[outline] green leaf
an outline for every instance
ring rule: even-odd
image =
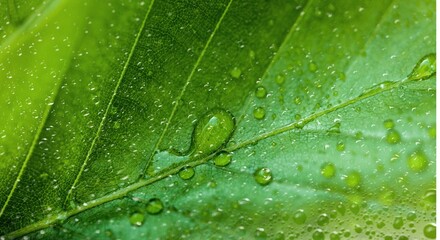
[[[92,1],[54,0],[41,3],[8,0],[0,3],[10,8],[1,8],[0,87],[0,235],[10,239],[27,236],[33,239],[292,239],[435,238],[435,1],[308,1],[304,0],[248,1],[223,0],[219,1]]]

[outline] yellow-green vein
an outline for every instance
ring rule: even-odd
[[[195,64],[190,73],[179,95],[176,99],[172,110],[164,128],[161,134],[154,147],[154,149],[147,160],[144,167],[143,166],[141,177],[143,177],[151,162],[162,141],[164,136],[167,131],[172,120],[179,105],[179,101],[183,96],[185,92],[187,87],[196,71],[196,70],[204,56],[213,38],[220,26],[223,20],[231,5],[233,0],[230,0],[218,21],[213,31],[209,37]]]
[[[85,168],[92,153],[96,143],[99,137],[112,104],[118,91],[120,85],[123,79],[128,68],[128,66],[134,53],[136,47],[139,41],[141,35],[143,31],[150,12],[154,3],[154,0],[152,0],[145,15],[130,51],[119,78],[114,89],[111,97],[104,114],[99,125],[86,156],[84,161],[70,189],[69,190],[64,202],[64,206],[71,198],[72,193],[80,178]]]

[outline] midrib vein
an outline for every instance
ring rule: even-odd
[[[78,182],[90,158],[103,127],[109,111],[112,105],[121,83],[125,75],[135,50],[146,24],[146,22],[151,11],[152,7],[154,3],[154,0],[151,0],[150,4],[137,34],[134,42],[132,46],[119,78],[113,91],[113,93],[107,106],[104,115],[101,120],[99,125],[86,156],[86,157],[71,187],[68,192],[63,205],[65,206],[70,199],[74,189]]]
[[[157,150],[158,150],[161,143],[178,108],[179,102],[182,98],[195,73],[207,50],[210,44],[221,24],[231,5],[233,0],[230,0],[218,21],[213,31],[209,37],[197,60],[188,77],[179,95],[176,99],[172,110],[164,128],[160,136],[156,142],[153,149],[142,170],[141,174],[141,178],[143,178],[147,170],[150,165]]]

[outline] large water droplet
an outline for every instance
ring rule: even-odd
[[[429,224],[425,226],[423,231],[425,236],[426,237],[430,239],[436,239],[436,224],[432,223]]]
[[[153,198],[149,200],[146,206],[146,212],[153,215],[161,213],[163,210],[164,206],[161,200],[157,198]]]
[[[393,120],[392,119],[388,119],[386,120],[385,120],[383,124],[385,125],[383,126],[387,129],[391,129],[394,128],[395,125]]]
[[[195,175],[195,171],[193,167],[187,166],[188,167],[184,167],[179,171],[179,175],[181,179],[186,180],[190,179]]]
[[[272,180],[273,177],[272,174],[271,170],[268,168],[258,168],[254,173],[253,175],[255,180],[258,184],[263,185],[263,186],[269,184]]]
[[[329,223],[329,218],[327,214],[322,214],[318,217],[317,222],[317,223],[320,227],[321,226],[325,225]]]
[[[137,212],[131,215],[129,220],[131,225],[136,226],[141,226],[143,223],[145,219],[145,218],[144,214]]]
[[[316,229],[312,235],[312,239],[315,240],[325,240],[325,236],[324,232],[320,229]]]
[[[436,56],[433,52],[421,58],[412,71],[408,76],[409,81],[410,80],[424,80],[431,77],[432,76],[436,73]]]
[[[412,171],[416,172],[420,172],[424,171],[427,167],[428,166],[428,162],[427,158],[423,152],[417,151],[410,155],[410,156],[407,161],[408,166]]]
[[[215,165],[221,167],[226,166],[230,163],[232,159],[232,155],[231,153],[223,152],[221,153],[213,159]]]
[[[193,133],[192,143],[189,151],[190,155],[190,158],[198,158],[206,156],[213,153],[227,143],[232,135],[232,134],[235,129],[235,119],[231,113],[223,109],[214,109],[202,117],[197,123]]]
[[[394,220],[393,224],[393,228],[397,229],[401,229],[403,227],[404,223],[403,218],[401,217],[396,217]]]

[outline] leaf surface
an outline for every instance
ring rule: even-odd
[[[5,38],[0,49],[2,92],[0,162],[0,233],[8,238],[26,235],[37,238],[125,239],[226,238],[242,239],[335,238],[431,237],[425,227],[434,222],[435,166],[435,76],[420,80],[407,77],[421,58],[435,51],[435,4],[431,1],[334,2],[314,1],[164,1],[133,2],[67,1],[48,3],[43,14],[28,18]],[[178,156],[193,148],[193,131],[199,120],[216,109],[223,109],[235,116],[235,128],[231,138],[217,150],[232,152],[232,163],[224,167],[215,166],[213,159],[218,153],[198,157]],[[148,200],[158,198],[164,206],[159,215],[148,214]],[[259,184],[254,175],[263,167],[270,173],[267,182]],[[188,166],[195,168],[195,175],[186,181],[177,172]],[[212,141],[224,141],[213,136]]]

